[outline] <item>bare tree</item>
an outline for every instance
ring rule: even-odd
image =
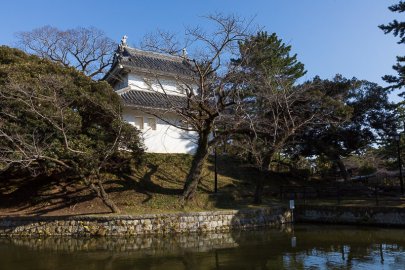
[[[32,53],[44,58],[60,63],[65,66],[69,66],[73,67],[94,79],[99,79],[107,70],[111,64],[113,53],[117,46],[113,40],[105,36],[105,33],[100,30],[93,27],[86,28],[80,27],[74,29],[62,30],[49,26],[46,26],[26,32],[20,32],[16,34],[17,40],[17,46],[27,52]]]
[[[187,129],[175,123],[169,123],[179,128],[194,131],[198,134],[197,148],[184,185],[183,198],[185,203],[195,196],[201,176],[202,169],[211,148],[225,138],[231,139],[241,155],[249,155],[257,167],[263,172],[268,171],[275,154],[283,150],[305,128],[328,125],[345,119],[345,113],[340,114],[339,108],[343,105],[341,101],[331,96],[319,86],[308,84],[296,86],[282,75],[283,71],[272,69],[256,69],[247,63],[251,60],[251,50],[257,46],[255,40],[239,45],[251,36],[250,23],[231,16],[214,15],[206,18],[217,27],[212,33],[208,33],[199,28],[187,29],[186,33],[191,43],[192,54],[183,56],[195,75],[188,79],[176,78],[179,86],[184,88],[186,95],[186,105],[181,106],[173,104],[168,111],[175,112],[188,125]],[[158,35],[146,40],[143,48],[163,52],[179,52],[178,43],[173,44],[174,36]],[[255,194],[255,202],[260,204],[263,183],[258,181]],[[156,79],[159,83],[159,75],[155,74]],[[158,85],[165,92],[163,84]],[[165,48],[166,43],[172,44]]]
[[[212,146],[218,142],[221,136],[213,138],[213,132],[216,128],[216,124],[230,112],[236,113],[242,100],[233,82],[237,76],[238,66],[231,63],[232,57],[238,57],[238,43],[246,38],[250,33],[250,22],[233,16],[226,16],[218,14],[205,17],[213,26],[214,30],[208,33],[198,27],[186,29],[187,40],[192,42],[189,48],[191,52],[188,56],[183,50],[183,55],[194,75],[187,78],[177,78],[178,84],[186,94],[186,101],[183,106],[173,105],[169,111],[174,112],[181,118],[183,123],[187,123],[187,127],[174,123],[169,123],[179,128],[196,132],[197,136],[197,146],[190,169],[186,178],[183,193],[183,204],[194,198],[200,181],[203,167]],[[176,38],[164,34],[160,31],[152,39],[149,35],[143,43],[143,48],[161,52],[177,52],[182,50],[177,43],[172,42]],[[164,85],[160,84],[161,89],[165,92]],[[237,126],[235,122],[233,129]],[[155,77],[159,80],[159,75]]]
[[[295,86],[280,77],[269,74],[263,75],[257,74],[253,76],[251,73],[245,74],[241,73],[241,76],[251,77],[250,81],[246,78],[246,83],[253,93],[247,94],[249,101],[244,103],[243,110],[248,117],[245,117],[245,129],[241,129],[232,135],[233,141],[233,146],[237,148],[237,152],[242,156],[248,156],[251,162],[263,172],[270,170],[270,166],[274,159],[275,154],[285,150],[287,146],[294,143],[294,138],[302,132],[310,128],[324,127],[333,124],[340,123],[346,119],[348,113],[343,110],[344,104],[337,96],[330,96],[321,85],[311,84],[306,84]],[[261,203],[261,196],[263,189],[263,181],[259,179],[256,186],[255,197],[255,203]]]
[[[188,47],[189,43],[187,41],[183,43],[179,41],[176,33],[171,32],[162,30],[163,29],[159,29],[154,33],[148,33],[140,43],[140,47],[146,50],[151,51],[164,53],[172,55],[176,55],[181,53],[182,49]]]

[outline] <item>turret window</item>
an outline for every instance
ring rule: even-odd
[[[139,130],[143,130],[144,128],[144,124],[143,117],[135,117],[135,125]]]
[[[156,130],[156,118],[148,118],[148,124],[151,130]]]

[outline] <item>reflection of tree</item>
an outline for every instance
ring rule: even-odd
[[[274,230],[257,230],[259,231],[247,232],[236,232],[232,233],[234,239],[238,244],[240,248],[225,251],[221,251],[221,256],[222,262],[226,261],[227,263],[225,268],[221,263],[221,269],[285,269],[285,253],[292,254],[293,250],[291,247],[291,236],[286,232]],[[231,262],[231,258],[237,258],[237,260]]]
[[[95,270],[104,269],[196,269],[311,269],[357,269],[360,265],[364,267],[372,265],[387,265],[400,270],[405,263],[401,256],[405,249],[405,232],[401,230],[372,229],[362,230],[351,227],[323,226],[296,226],[293,233],[297,238],[297,244],[295,248],[291,247],[291,231],[268,230],[260,230],[248,232],[234,232],[226,234],[215,233],[203,235],[191,235],[151,236],[127,238],[101,238],[97,239],[51,238],[38,240],[34,239],[0,239],[0,258],[2,269],[62,269],[68,264],[77,269]]]
[[[305,263],[305,256],[303,256],[300,254],[294,253],[292,253],[285,256],[283,256],[283,268],[286,269],[304,269]]]

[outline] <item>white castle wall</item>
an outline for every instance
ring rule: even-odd
[[[149,77],[136,74],[128,74],[128,79],[127,77],[128,82],[127,84],[131,89],[135,90],[148,91],[152,91],[174,95],[184,95],[183,88],[181,82],[173,79],[167,78],[160,76],[159,79]]]
[[[184,153],[193,154],[196,147],[196,139],[197,137],[195,132],[181,130],[165,122],[174,123],[180,121],[174,114],[166,114],[162,116],[165,120],[162,120],[154,116],[150,115],[138,110],[126,107],[123,112],[123,119],[138,128],[141,128],[135,124],[135,117],[142,117],[144,125],[142,130],[142,134],[146,148],[146,152],[157,153]],[[149,118],[156,118],[156,130],[153,130],[149,122]]]
[[[181,130],[168,123],[179,123],[180,118],[173,114],[167,113],[158,117],[146,113],[134,107],[129,106],[124,108],[123,113],[123,119],[141,130],[146,148],[146,152],[157,153],[185,153],[192,154],[195,152],[197,135],[195,132]],[[114,87],[119,95],[131,90],[155,92],[164,93],[172,95],[184,95],[181,84],[173,78],[160,77],[159,80],[150,77],[150,75],[129,73],[128,75],[124,76],[122,81]],[[135,122],[136,117],[142,117],[144,125],[142,130]],[[156,118],[156,130],[153,130],[149,122],[149,118]]]

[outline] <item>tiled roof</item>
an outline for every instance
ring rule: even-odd
[[[175,107],[185,107],[187,101],[186,97],[182,96],[172,95],[167,95],[162,93],[154,92],[150,92],[135,90],[130,90],[121,94],[120,95],[123,100],[125,105],[130,105],[143,107],[148,108],[167,109]]]
[[[119,62],[123,65],[129,67],[133,67],[142,69],[146,70],[151,73],[156,72],[161,73],[178,75],[183,76],[194,76],[190,63],[182,57],[169,55],[146,51],[136,49],[125,46],[120,53],[120,58]]]

